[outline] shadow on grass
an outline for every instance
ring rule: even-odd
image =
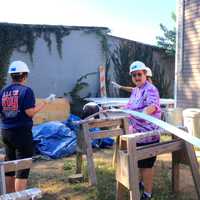
[[[98,182],[97,187],[89,187],[86,179],[84,183],[70,184],[68,183],[67,178],[70,175],[75,173],[75,159],[70,160],[66,160],[63,164],[63,169],[59,170],[47,171],[36,171],[32,172],[30,178],[32,186],[41,188],[45,192],[42,199],[47,200],[115,200],[116,190],[115,170],[112,167],[112,159],[108,160],[102,159],[95,162],[96,167],[97,179]],[[160,160],[156,162],[155,171],[153,195],[153,200],[197,200],[196,194],[189,169],[185,166],[181,166],[181,186],[181,193],[177,196],[173,195],[171,189],[172,186],[171,181],[171,162],[167,161]],[[84,176],[87,177],[87,171],[86,162],[84,162]],[[127,198],[123,200],[129,200],[127,191]],[[47,166],[49,165],[47,161]]]

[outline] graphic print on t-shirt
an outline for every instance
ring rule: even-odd
[[[6,118],[12,118],[16,117],[18,113],[19,103],[19,90],[12,90],[10,91],[5,91],[2,96],[2,111],[4,114]]]

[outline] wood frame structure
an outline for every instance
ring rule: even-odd
[[[180,172],[179,168],[180,164],[184,164],[189,165],[191,170],[196,189],[199,200],[200,198],[200,176],[198,171],[199,167],[198,163],[193,146],[181,139],[173,137],[170,141],[158,143],[146,146],[137,147],[137,140],[148,136],[148,133],[140,133],[138,134],[133,134],[120,136],[120,140],[119,149],[117,153],[117,168],[116,172],[117,188],[116,200],[124,200],[124,196],[128,189],[130,197],[130,200],[140,200],[139,185],[139,176],[138,161],[144,159],[152,157],[158,155],[166,153],[172,153],[172,188],[173,192],[179,192],[179,180]],[[151,135],[154,133],[150,133]]]
[[[11,193],[6,194],[6,189],[5,176],[5,172],[10,172],[19,170],[26,169],[30,168],[32,164],[32,158],[25,158],[27,159],[23,159],[11,161],[6,161],[0,162],[0,200],[11,200],[9,199],[16,200],[23,200],[36,199],[41,197],[42,195],[42,194],[41,190],[37,188],[33,188],[22,191],[21,192]]]
[[[97,181],[95,167],[93,159],[93,154],[91,142],[94,139],[98,139],[108,137],[117,137],[116,142],[115,151],[114,149],[113,163],[117,162],[116,161],[116,152],[118,151],[119,137],[121,135],[127,134],[129,133],[128,126],[128,119],[124,117],[122,118],[115,118],[111,117],[113,118],[99,119],[87,120],[81,124],[80,123],[80,128],[78,134],[77,148],[76,159],[76,173],[78,174],[82,173],[82,158],[83,154],[85,154],[87,159],[88,171],[89,179],[89,183],[93,186],[97,184]],[[101,130],[94,133],[90,130],[93,128],[98,128]]]

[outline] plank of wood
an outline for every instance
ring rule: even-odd
[[[178,193],[180,188],[180,183],[179,185],[180,181],[179,183],[180,179],[180,170],[179,155],[180,151],[175,151],[177,152],[173,152],[172,155],[172,190],[174,193]]]
[[[80,126],[78,129],[77,141],[76,152],[76,174],[82,173],[83,159],[83,155],[85,152],[86,146],[85,148],[84,139],[84,135],[83,130]]]
[[[127,152],[120,150],[117,152],[117,156],[116,173],[116,180],[122,184],[128,189],[130,188],[129,177],[129,173],[128,168],[129,166],[128,161],[129,163],[128,159],[128,155]]]
[[[137,147],[137,156],[138,160],[140,160],[155,156],[161,154],[177,151],[183,148],[184,146],[184,142],[181,140],[171,140],[173,141],[164,142],[150,145],[146,146]]]
[[[88,123],[89,124],[89,128],[96,128],[96,127],[100,128],[105,127],[109,127],[120,126],[122,123],[121,119],[117,119],[113,118],[114,119],[103,119],[103,120],[101,119],[95,120]]]
[[[121,144],[120,138],[119,135],[116,139],[115,148],[114,146],[113,160],[112,162],[113,168],[116,168],[117,160],[117,153],[119,150],[119,148]],[[122,123],[123,122],[121,126],[121,127],[123,130],[124,134],[129,134],[129,129],[128,118],[126,117],[122,119]]]
[[[78,152],[76,152],[76,174],[78,174],[82,173],[83,160],[83,156],[82,153]]]
[[[185,146],[187,155],[189,160],[190,166],[190,167],[192,174],[194,182],[196,188],[197,196],[198,194],[198,199],[200,199],[200,181],[199,166],[195,153],[194,149],[192,145],[185,142]]]
[[[119,149],[120,137],[121,136],[117,136],[116,139],[114,146],[114,150],[113,154],[112,163],[113,168],[116,169],[117,159],[117,154]]]
[[[5,194],[0,196],[0,200],[28,200],[33,199],[31,200],[37,199],[42,197],[42,193],[40,189],[36,188],[33,188],[29,189],[19,192]]]
[[[107,130],[99,131],[95,131],[95,133],[90,133],[90,138],[93,139],[109,137],[114,137],[119,136],[125,133],[124,132],[122,129],[114,129],[112,130]]]
[[[81,174],[75,174],[68,177],[68,182],[72,184],[77,183],[83,182],[84,179],[83,174],[79,173]]]
[[[200,147],[200,139],[194,136],[193,136],[187,132],[180,129],[174,126],[156,118],[151,116],[144,113],[139,112],[130,110],[112,109],[111,108],[110,112],[120,112],[118,111],[124,112],[133,116],[133,117],[137,117],[141,119],[143,119],[150,122],[167,131],[178,137],[191,144],[195,146]]]
[[[129,167],[128,166],[129,181],[130,187],[129,185],[130,196],[130,200],[138,200],[140,199],[139,184],[139,177],[138,160],[138,153],[136,149],[136,140],[133,138],[127,141],[128,163]]]
[[[92,147],[91,144],[91,140],[89,136],[90,132],[89,134],[89,129],[88,124],[84,124],[82,125],[84,136],[84,138],[86,146],[86,155],[88,167],[88,171],[89,179],[91,185],[94,186],[97,184],[97,180],[96,175],[94,162],[93,157]]]
[[[125,132],[125,134],[129,134],[129,127],[128,118],[126,116],[123,120],[123,128]]]
[[[126,196],[125,197],[127,190],[128,189],[119,182],[117,182],[116,185],[116,200],[124,200]]]
[[[5,172],[4,165],[2,163],[4,162],[1,162],[0,165],[0,194],[6,194],[6,189],[5,176]]]
[[[27,169],[31,167],[32,163],[32,158],[28,158],[24,159],[11,161],[6,161],[1,163],[4,165],[5,171],[6,172],[10,172],[23,169]]]

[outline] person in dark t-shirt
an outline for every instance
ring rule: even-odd
[[[32,119],[35,114],[44,108],[47,103],[48,102],[44,101],[40,104],[36,106],[34,93],[31,88],[25,85],[28,75],[29,69],[25,62],[19,61],[13,61],[9,67],[8,73],[11,75],[12,83],[0,91],[0,111],[1,121],[2,138],[5,146],[6,156],[6,161],[21,159],[32,157],[33,153],[33,145],[32,134],[31,130],[33,125],[33,121]],[[18,170],[15,175],[15,172],[10,172],[6,173],[6,188],[7,192],[15,192],[20,191],[26,189],[27,184],[27,180],[29,173],[30,169],[26,169],[24,170]]]

